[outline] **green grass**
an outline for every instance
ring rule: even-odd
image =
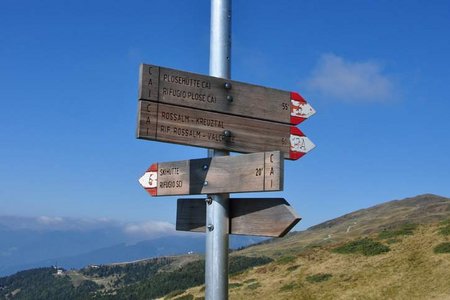
[[[388,245],[393,244],[400,242],[400,240],[395,238],[391,238],[391,239],[386,240],[386,242]]]
[[[255,282],[250,284],[245,288],[247,289],[254,290],[262,286],[261,285],[259,282]]]
[[[332,274],[326,273],[317,273],[319,274],[310,275],[306,277],[306,280],[311,283],[316,283],[325,281],[329,280],[332,276]]]
[[[284,265],[292,262],[296,260],[296,257],[292,256],[284,256],[280,258],[276,261],[276,262],[281,265]]]
[[[341,246],[333,249],[332,251],[336,253],[345,254],[354,254],[358,253],[367,256],[371,256],[381,254],[390,251],[389,247],[381,243],[368,238],[362,238],[364,239],[359,239],[348,243]]]
[[[297,288],[297,284],[295,282],[291,282],[291,283],[286,284],[282,286],[279,290],[280,292],[284,292],[291,291],[296,288]]]
[[[392,230],[383,230],[383,231],[379,233],[378,237],[381,239],[391,239],[396,237],[408,235],[412,235],[417,227],[417,224],[402,224],[398,229]]]
[[[287,269],[287,271],[291,272],[295,270],[299,267],[301,267],[299,265],[295,265],[293,266],[289,266]]]
[[[252,283],[258,281],[256,279],[252,278],[248,279],[243,282],[246,284]]]
[[[434,253],[450,253],[450,242],[445,242],[438,245],[434,248]]]
[[[446,225],[446,226],[440,228],[439,231],[440,234],[445,236],[449,236],[450,234],[450,225]]]
[[[441,235],[448,236],[450,235],[450,219],[448,219],[441,222],[440,223],[441,227],[439,228],[439,232]]]
[[[446,219],[446,220],[440,222],[440,225],[446,226],[444,225],[450,225],[450,219]]]
[[[230,283],[229,286],[230,289],[235,288],[241,287],[243,284],[241,283]]]

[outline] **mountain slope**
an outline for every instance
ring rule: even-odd
[[[435,247],[444,242],[449,242],[450,237],[439,234],[440,224],[427,224],[417,227],[412,234],[397,237],[395,242],[380,239],[375,232],[368,236],[386,245],[390,248],[389,252],[371,256],[367,256],[360,254],[343,254],[333,252],[337,245],[329,245],[308,250],[296,255],[282,257],[276,261],[264,266],[257,267],[242,274],[230,277],[230,299],[409,299],[450,299],[450,253],[439,254],[434,252]],[[196,297],[203,296],[202,286],[187,290],[184,295],[190,294]]]
[[[450,299],[450,199],[433,195],[422,195],[412,198],[392,201],[348,214],[312,227],[302,232],[293,233],[284,238],[274,239],[231,253],[232,269],[237,266],[238,273],[230,276],[230,299],[431,299]],[[58,284],[67,286],[67,279],[72,283],[70,300],[82,295],[84,299],[94,298],[99,299],[147,299],[170,292],[170,299],[202,299],[204,295],[204,286],[193,287],[202,282],[204,277],[201,256],[190,255],[171,258],[164,258],[126,264],[95,267],[70,271],[61,276]],[[27,276],[11,276],[0,279],[0,294],[8,295],[9,299],[20,299],[22,287],[24,295],[28,291],[17,282],[27,282]],[[39,293],[46,294],[46,285],[50,280],[47,275],[46,283],[40,286]],[[437,251],[439,245],[441,253]]]
[[[362,209],[322,223],[311,227],[304,231],[291,233],[282,239],[273,239],[243,250],[241,254],[250,255],[266,255],[274,257],[290,253],[297,253],[314,246],[333,244],[341,241],[366,235],[383,230],[395,228],[407,223],[420,224],[426,224],[440,221],[450,217],[450,199],[445,197],[429,194],[399,200],[395,200],[383,203],[366,209]]]
[[[360,210],[314,226],[305,231],[293,233],[282,239],[275,239],[243,249],[235,254],[253,256],[266,255],[275,258],[274,262],[230,278],[230,299],[450,299],[450,199],[428,194],[406,199],[387,202],[370,208]],[[368,239],[391,250],[372,256],[336,253],[334,249]],[[200,286],[188,290],[179,296],[204,297],[204,287]],[[435,253],[435,248],[441,244],[447,245],[448,253]]]

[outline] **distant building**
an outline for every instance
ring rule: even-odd
[[[64,271],[65,271],[64,269],[57,266],[57,264],[56,264],[51,267],[55,270],[56,270],[56,275],[64,275]]]
[[[88,268],[97,269],[101,266],[98,265],[88,265]]]

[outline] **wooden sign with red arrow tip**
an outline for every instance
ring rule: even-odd
[[[161,103],[223,113],[251,118],[296,125],[313,115],[315,111],[299,93],[286,91],[235,81],[187,72],[153,65],[143,64],[140,69],[139,92],[139,99]]]
[[[294,92],[291,92],[290,95],[291,103],[290,107],[291,111],[291,124],[298,124],[309,118],[311,116],[316,113],[316,112],[309,103],[307,103],[305,99],[298,93]]]
[[[283,159],[297,160],[316,147],[296,126],[316,113],[313,107],[298,93],[279,90],[230,80],[197,74],[151,65],[141,65],[140,72],[137,138],[250,154],[237,156],[226,156],[152,164],[139,181],[151,196],[206,194],[267,191],[278,191],[283,189]],[[257,235],[276,237],[283,236],[299,222],[300,218],[285,199],[279,198],[257,199],[253,198],[245,199],[230,198],[229,234]],[[177,230],[196,231],[214,230],[212,224],[206,224],[206,204],[204,199],[179,199],[177,209]]]
[[[185,195],[204,194],[248,192],[278,191],[283,189],[283,179],[284,161],[280,152],[266,152],[235,156],[227,156],[160,163],[152,164],[139,180],[141,184],[151,196]]]
[[[248,153],[271,151],[281,151],[286,159],[296,160],[312,150],[316,146],[297,128],[290,125],[207,111],[198,110],[190,108],[146,101],[139,101],[137,138],[215,149],[237,152]]]

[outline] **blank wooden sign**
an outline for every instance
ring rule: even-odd
[[[142,186],[153,196],[184,195],[227,193],[248,192],[279,191],[283,189],[284,160],[280,151],[274,151],[235,156],[226,156],[170,162],[156,163],[151,165],[139,180]]]
[[[281,237],[287,234],[301,219],[285,199],[281,198],[229,198],[230,226],[229,233],[232,234],[277,237]],[[177,204],[177,213],[176,230],[182,231],[201,232],[205,232],[206,228],[206,204],[205,199],[178,199]]]

